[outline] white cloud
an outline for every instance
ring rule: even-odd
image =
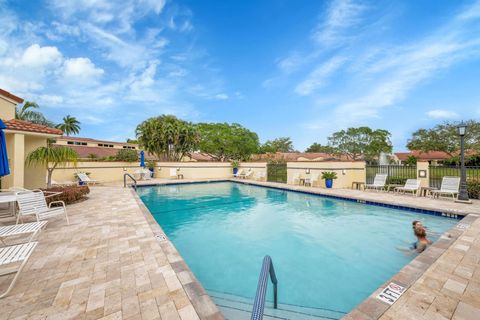
[[[63,97],[62,97],[58,95],[54,95],[42,94],[36,99],[36,102],[43,106],[44,105],[48,106],[57,105],[58,105],[64,102]]]
[[[325,20],[317,27],[313,34],[314,40],[320,44],[329,46],[340,44],[342,40],[346,40],[348,37],[345,32],[350,28],[358,24],[362,19],[362,14],[367,9],[366,6],[358,3],[354,0],[334,0],[329,7]]]
[[[426,113],[428,117],[436,119],[448,119],[457,118],[458,116],[458,114],[456,112],[447,110],[435,109],[433,110],[431,110]]]
[[[295,92],[300,95],[309,95],[317,89],[325,85],[331,75],[335,72],[345,63],[346,59],[340,56],[335,56],[329,60],[324,63],[317,66],[315,70],[310,73],[306,79],[299,84],[295,87]]]
[[[64,64],[64,76],[68,78],[85,79],[89,79],[96,78],[104,74],[104,70],[95,66],[89,58],[81,57],[79,58],[75,58],[67,59]]]
[[[28,67],[44,67],[54,65],[58,65],[62,60],[62,55],[56,47],[47,46],[41,47],[37,44],[33,44],[25,50],[21,59],[22,64]]]
[[[218,93],[220,94],[216,94],[215,97],[216,99],[221,100],[226,100],[230,97],[226,94],[224,93]]]

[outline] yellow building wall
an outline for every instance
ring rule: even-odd
[[[333,184],[333,188],[351,188],[354,181],[365,182],[366,177],[365,162],[329,162],[331,161],[323,162],[287,162],[287,170],[288,174],[287,179],[287,184],[293,184],[295,175],[299,174],[301,178],[311,178],[315,175],[319,176],[318,184],[314,185],[325,189],[325,180],[320,179],[321,177],[321,173],[325,171],[332,171],[337,173],[337,179],[334,180]],[[310,172],[308,175],[305,171],[310,168]]]
[[[157,165],[158,166],[155,170],[155,176],[159,178],[170,179],[170,168],[179,168],[176,173],[184,175],[184,179],[214,179],[231,178],[233,175],[233,170],[231,164],[228,162],[196,162],[192,163],[184,162],[158,162]]]
[[[24,174],[24,187],[28,189],[33,189],[42,188],[46,187],[46,168],[40,165],[36,165],[28,166],[25,163]],[[40,147],[45,147],[47,143],[47,138],[29,135],[25,137],[24,151],[25,150],[24,158],[24,162],[29,153]]]
[[[5,120],[15,119],[15,111],[16,103],[11,101],[0,95],[0,119]]]
[[[129,173],[133,176],[135,171],[139,170],[139,163],[133,162],[107,162],[86,161],[82,162],[78,162],[76,167],[71,163],[61,167],[56,168],[53,172],[52,179],[59,183],[76,182],[75,174],[79,172],[84,172],[89,173],[89,177],[100,182],[107,182],[122,181],[125,173]]]
[[[240,163],[239,166],[239,171],[243,170],[245,172],[250,171],[248,170],[253,171],[253,173],[250,177],[250,179],[259,180],[257,174],[261,172],[265,172],[265,178],[261,179],[266,182],[267,172],[267,162],[246,162],[244,163]]]

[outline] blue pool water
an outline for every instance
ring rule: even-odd
[[[139,195],[204,287],[208,290],[250,298],[254,297],[263,256],[267,254],[272,257],[279,282],[279,303],[338,310],[348,312],[414,258],[399,251],[395,247],[405,247],[414,240],[411,225],[412,220],[420,220],[431,230],[441,234],[453,226],[457,220],[418,213],[369,205],[294,192],[228,182],[143,187],[138,189]]]

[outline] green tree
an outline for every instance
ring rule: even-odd
[[[78,158],[78,154],[72,149],[68,147],[64,146],[54,146],[49,142],[46,147],[40,147],[28,154],[25,161],[27,166],[39,165],[43,165],[47,170],[47,187],[50,188],[51,186],[51,182],[52,174],[55,168],[59,165],[64,165],[67,163],[71,162],[76,165]]]
[[[88,154],[87,158],[91,160],[96,160],[98,159],[98,155],[94,153],[89,153],[91,154]]]
[[[134,162],[139,160],[139,157],[136,150],[130,149],[120,149],[117,153],[115,157],[115,160],[119,161],[130,162]]]
[[[55,126],[58,129],[62,130],[67,137],[71,134],[78,134],[80,131],[80,123],[76,118],[69,115],[68,115],[64,117],[63,118],[63,123],[61,123]]]
[[[409,155],[411,156],[408,156],[406,160],[404,162],[405,165],[416,165],[417,163],[417,158],[415,156]]]
[[[314,143],[306,149],[305,152],[310,153],[324,153],[333,154],[337,153],[337,151],[334,147],[327,145],[322,145],[318,143]]]
[[[381,152],[391,153],[392,149],[392,145],[390,139],[391,134],[386,130],[379,129],[373,130],[368,127],[359,127],[357,128],[350,128],[333,133],[328,139],[330,145],[336,149],[339,153],[344,154],[349,158],[353,160],[364,159],[370,162],[375,160]]]
[[[132,139],[128,138],[126,141],[127,143],[138,144],[138,140],[136,139]]]
[[[289,137],[281,137],[273,140],[267,140],[261,147],[261,153],[266,153],[285,152],[291,152],[295,151],[293,145],[293,143]]]
[[[442,151],[453,157],[457,154],[460,148],[460,141],[457,130],[458,122],[445,122],[445,123],[436,125],[436,126],[430,129],[419,129],[413,133],[407,144],[407,148],[410,150],[417,150],[425,152],[434,151]],[[473,120],[466,121],[468,127],[465,137],[465,149],[471,149],[480,150],[480,123]]]
[[[217,123],[199,123],[196,126],[200,134],[200,140],[199,147],[200,151],[210,155],[215,161],[244,160],[248,160],[252,154],[257,152],[259,147],[259,140],[257,134],[245,128],[239,124]]]
[[[36,102],[26,101],[22,106],[18,106],[15,111],[15,118],[21,120],[28,121],[37,124],[44,125],[50,127],[55,127],[55,124],[47,119],[42,113],[33,109],[37,109],[40,107]]]
[[[158,159],[170,161],[180,161],[184,156],[189,154],[197,148],[199,140],[199,136],[198,131],[195,126],[188,122],[179,119],[172,115],[163,115],[157,117],[149,118],[137,126],[136,130],[136,134],[139,144],[148,152],[156,155]]]

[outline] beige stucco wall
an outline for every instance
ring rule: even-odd
[[[351,188],[353,181],[365,182],[365,162],[356,161],[358,162],[287,162],[287,169],[288,172],[287,183],[293,185],[294,175],[299,174],[301,178],[311,178],[315,175],[319,174],[319,183],[315,187],[325,188],[325,181],[320,179],[322,171],[333,171],[337,173],[337,178],[333,183],[333,188]],[[306,174],[306,169],[310,169],[310,174]]]
[[[170,168],[179,168],[178,173],[183,175],[185,179],[206,179],[210,178],[214,179],[219,178],[229,178],[233,176],[232,165],[228,162],[158,162],[157,165],[158,166],[155,171],[156,177],[170,179]]]
[[[265,174],[265,178],[261,179],[265,181],[267,176],[267,162],[246,162],[244,163],[240,163],[239,166],[239,170],[244,170],[244,172],[251,171],[253,171],[253,173],[250,177],[250,179],[258,179],[257,173],[262,172],[266,173]]]
[[[15,112],[16,102],[13,101],[7,98],[0,95],[0,119],[7,120],[14,119],[15,117]]]
[[[417,180],[418,178],[421,182],[421,186],[424,187],[429,187],[429,163],[427,162],[422,162],[418,161],[417,164]],[[419,177],[419,171],[422,170],[426,170],[426,177],[422,178],[423,177]]]
[[[38,165],[33,165],[29,166],[25,165],[24,170],[24,187],[28,189],[44,188],[46,185],[46,170],[44,166]],[[47,143],[46,137],[27,135],[24,140],[24,162],[29,153],[40,147],[45,147]]]
[[[83,162],[77,162],[76,168],[72,163],[65,166],[59,167],[53,171],[52,179],[58,183],[75,182],[76,180],[74,174],[80,172],[88,172],[91,179],[101,182],[105,182],[122,181],[125,173],[133,175],[135,171],[139,170],[139,163],[135,162],[107,162],[85,161]]]

